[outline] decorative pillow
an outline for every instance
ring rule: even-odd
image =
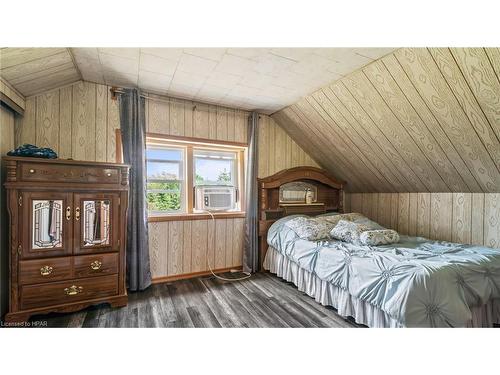
[[[336,226],[330,231],[330,236],[336,239],[346,242],[359,245],[360,241],[359,239],[361,234],[366,231],[370,230],[369,227],[362,224],[358,224],[345,220],[340,220]]]
[[[349,221],[353,221],[353,222],[360,219],[366,218],[365,216],[359,213],[355,213],[353,212],[351,213],[347,213],[341,214],[342,218],[345,220]]]
[[[400,237],[396,231],[389,229],[382,230],[371,230],[361,233],[359,240],[362,245],[375,246],[388,244],[395,243],[399,242]]]
[[[334,229],[332,228],[341,220],[349,221],[353,221],[365,219],[369,220],[360,214],[354,213],[349,213],[347,214],[327,214],[321,215],[316,217],[317,220],[320,220],[328,223],[331,227],[330,229]]]
[[[316,241],[328,238],[332,226],[325,221],[304,217],[296,217],[286,222],[285,225],[296,233],[300,238],[309,240],[310,241]]]
[[[351,221],[355,222],[353,223],[361,224],[366,226],[369,227],[370,230],[383,230],[387,229],[376,222],[371,220],[366,217],[362,216],[360,216]]]

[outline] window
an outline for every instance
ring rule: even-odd
[[[241,202],[243,183],[243,165],[246,149],[245,145],[227,143],[219,144],[204,140],[195,140],[182,137],[164,137],[147,135],[146,155],[147,173],[147,200],[149,216],[159,220],[166,219],[180,215],[200,215],[206,210],[220,214],[242,213],[243,206]]]
[[[169,147],[164,147],[156,145],[147,146],[146,154],[147,176],[147,198],[148,210],[151,214],[172,213],[176,213],[185,212],[184,195],[184,170],[185,150],[181,148]]]

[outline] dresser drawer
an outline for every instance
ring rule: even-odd
[[[40,260],[24,260],[19,262],[19,284],[24,285],[64,280],[72,278],[72,274],[71,257],[63,257],[61,258],[48,258]]]
[[[74,279],[66,281],[56,282],[45,284],[22,286],[20,295],[21,299],[21,309],[31,309],[41,307],[58,305],[110,296],[118,294],[118,275],[105,276],[82,279]]]
[[[74,257],[74,277],[77,278],[100,276],[118,273],[118,265],[119,261],[117,252],[112,254],[102,254],[79,256]]]
[[[22,181],[33,182],[39,181],[44,182],[51,181],[49,182],[92,183],[110,183],[115,184],[119,182],[120,176],[118,168],[110,168],[72,165],[31,163],[26,162],[20,164],[20,175]]]

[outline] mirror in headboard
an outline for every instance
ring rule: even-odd
[[[279,187],[279,204],[296,203],[306,203],[308,193],[311,194],[311,201],[316,203],[317,199],[317,187],[313,184],[308,182],[302,181],[295,181],[293,182],[285,183]]]

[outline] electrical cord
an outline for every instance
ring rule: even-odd
[[[244,271],[240,272],[247,276],[236,278],[226,278],[215,274],[210,264],[210,258],[208,255],[208,245],[207,247],[206,254],[208,267],[212,275],[216,278],[220,280],[227,281],[241,281],[247,279],[251,277],[251,273],[247,272]],[[205,210],[202,211],[205,212],[209,214],[214,224],[214,229],[215,227],[215,218],[211,211]]]

